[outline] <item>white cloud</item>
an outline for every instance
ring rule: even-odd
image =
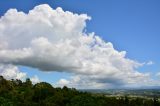
[[[110,85],[109,84],[97,82],[98,81],[90,80],[87,76],[81,75],[75,75],[77,76],[72,76],[68,79],[63,79],[63,78],[59,80],[56,84],[53,84],[53,86],[64,87],[62,86],[67,86],[71,88],[74,87],[75,88],[82,89],[86,88],[84,89],[93,89],[100,88],[98,89],[102,88],[106,88],[107,87],[108,88],[112,86],[109,86]],[[105,85],[109,85],[107,86]]]
[[[21,69],[20,71],[18,67],[10,64],[6,65],[2,64],[0,64],[0,75],[4,77],[4,78],[9,80],[14,79],[19,79],[23,81],[25,81],[28,76],[26,72],[22,72]],[[30,78],[33,84],[35,84],[39,82],[40,82],[40,80],[38,76],[36,75],[34,75],[34,76]]]
[[[153,65],[155,63],[152,61],[150,61],[145,64],[147,65]]]
[[[103,89],[108,88],[120,88],[127,87],[125,88],[132,87],[140,87],[149,86],[153,86],[158,83],[150,78],[150,74],[148,73],[143,74],[138,72],[135,72],[135,75],[127,76],[128,78],[121,76],[122,75],[118,76],[121,78],[115,78],[111,76],[112,77],[107,76],[103,78],[101,78],[102,74],[101,76],[97,75],[97,76],[95,75],[78,75],[72,76],[68,79],[63,79],[63,78],[59,80],[56,84],[52,84],[55,86],[57,86],[64,87],[62,86],[74,87],[80,89],[95,89],[99,88]],[[125,79],[125,81],[123,80],[121,79]],[[94,77],[96,76],[96,78]]]
[[[67,11],[63,11],[60,7],[54,10],[46,4],[37,6],[27,14],[19,12],[15,9],[11,9],[7,11],[5,15],[0,18],[0,62],[4,64],[9,64],[20,65],[37,68],[43,71],[54,71],[75,73],[76,74],[83,77],[85,81],[79,81],[83,84],[90,83],[99,87],[109,85],[116,85],[135,84],[141,81],[148,81],[150,75],[146,73],[140,73],[135,69],[143,65],[136,61],[126,58],[126,51],[118,51],[114,49],[112,43],[103,41],[101,38],[93,33],[85,33],[84,30],[86,26],[86,20],[90,20],[91,18],[85,14],[78,15]],[[59,84],[72,84],[74,80],[69,81],[64,79],[59,80]]]
[[[63,87],[64,86],[69,85],[70,82],[68,80],[64,79],[60,79],[57,83],[56,85]]]
[[[11,79],[20,79],[24,81],[27,76],[27,74],[23,72],[20,72],[18,68],[18,67],[11,65],[4,65],[0,64],[0,75],[1,75],[5,78],[10,80]]]
[[[31,80],[33,84],[39,83],[40,81],[39,77],[36,75],[35,75],[32,77],[31,77],[30,81]]]
[[[148,65],[149,66],[155,64],[153,61],[147,61],[149,62],[144,62],[143,65]]]

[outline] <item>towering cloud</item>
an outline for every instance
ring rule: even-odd
[[[72,77],[70,81],[62,79],[58,82],[68,84],[72,83],[76,83],[85,84],[91,82],[100,86],[115,85],[135,84],[140,81],[144,83],[150,80],[149,74],[145,73],[141,73],[136,70],[139,66],[142,66],[142,64],[130,59],[126,58],[126,52],[122,51],[120,52],[114,49],[112,43],[106,42],[98,36],[93,33],[87,33],[84,31],[86,26],[86,20],[90,20],[91,18],[85,14],[75,14],[71,12],[67,11],[63,11],[60,7],[54,10],[47,4],[37,6],[27,14],[23,12],[19,12],[15,9],[11,9],[6,12],[5,15],[0,18],[0,63],[26,66],[36,68],[42,71],[53,71],[74,73],[77,77],[83,78],[85,81],[81,79],[75,81]]]

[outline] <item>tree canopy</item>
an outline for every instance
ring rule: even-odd
[[[30,79],[28,77],[25,82],[21,82],[23,81],[17,79],[7,80],[1,76],[0,77],[0,106],[160,106],[160,103],[157,98],[149,99],[141,98],[131,99],[133,98],[123,97],[118,98],[114,97],[108,97],[104,95],[99,95],[85,92],[81,92],[77,90],[74,88],[69,88],[65,86],[62,88],[55,88],[50,84],[45,82],[41,82],[34,85],[32,83]]]

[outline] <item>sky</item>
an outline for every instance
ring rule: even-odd
[[[159,43],[160,35],[160,13],[159,0],[100,0],[76,0],[25,0],[27,1],[17,0],[12,1],[8,0],[1,0],[0,5],[0,74],[9,79],[14,78],[22,79],[23,80],[28,77],[35,83],[42,81],[50,82],[54,86],[62,86],[66,85],[70,87],[83,88],[96,88],[142,87],[159,86],[160,74],[160,61],[159,57],[160,51]]]

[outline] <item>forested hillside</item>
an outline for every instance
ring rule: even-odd
[[[34,85],[32,83],[30,79],[26,79],[25,83],[20,80],[7,80],[1,76],[0,77],[0,106],[160,106],[160,103],[157,98],[150,99],[142,98],[134,98],[134,99],[126,97],[119,97],[121,98],[113,97],[108,97],[102,94],[102,95],[95,94],[77,91],[76,89],[72,88],[67,88],[66,86],[62,88],[55,88],[51,85],[49,83],[43,82],[38,83]]]

